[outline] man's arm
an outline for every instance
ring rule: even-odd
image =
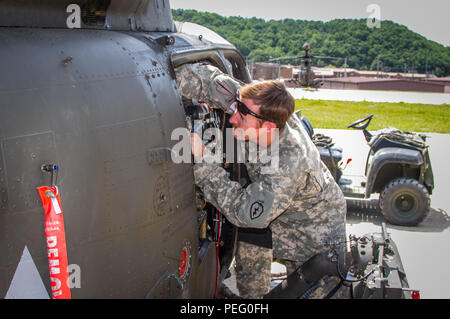
[[[199,63],[193,64],[185,64],[175,69],[176,75],[176,82],[181,94],[182,95],[188,98],[206,102],[209,106],[221,109],[231,114],[232,112],[229,107],[234,102],[236,91],[245,84],[243,83],[226,74],[225,74],[215,67],[207,64]]]
[[[297,186],[300,180],[307,178],[307,174],[298,169],[298,165],[295,161],[280,166],[276,173],[263,175],[259,181],[252,183],[246,188],[242,188],[240,184],[229,179],[225,170],[219,164],[196,164],[194,167],[194,172],[196,183],[202,190],[206,200],[211,203],[223,213],[231,223],[238,227],[251,228],[266,228],[269,224],[289,207],[297,190]]]
[[[194,174],[196,183],[202,190],[206,200],[212,204],[222,212],[230,222],[239,227],[252,228],[266,228],[277,217],[289,207],[296,190],[299,180],[307,176],[298,169],[298,159],[295,155],[294,158],[279,167],[278,171],[273,174],[264,175],[259,181],[251,184],[246,189],[242,188],[240,184],[229,179],[225,170],[218,164],[211,164],[201,163],[194,165]],[[195,99],[206,102],[209,106],[218,107],[227,111],[235,98],[235,93],[243,84],[210,65],[196,63],[183,65],[176,69],[177,83],[182,95],[188,98]],[[191,141],[194,158],[202,159],[204,148],[200,139],[193,134]],[[193,142],[197,139],[197,143]]]

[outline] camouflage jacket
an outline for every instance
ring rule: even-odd
[[[345,241],[345,200],[342,192],[321,160],[319,153],[296,116],[292,115],[279,137],[278,151],[279,157],[278,168],[275,172],[267,174],[262,172],[272,163],[246,163],[251,183],[245,188],[228,178],[227,173],[219,164],[201,163],[194,165],[194,174],[196,183],[202,190],[206,199],[222,212],[230,222],[239,227],[250,228],[271,228],[273,241],[274,257],[302,261],[322,250],[325,241]],[[177,70],[177,82],[182,95],[205,101],[226,110],[232,101],[232,97],[222,89],[218,82],[222,82],[237,89],[240,83],[211,66],[193,64]]]
[[[180,93],[187,98],[205,102],[207,104],[212,107],[219,108],[230,114],[234,111],[230,110],[230,106],[234,101],[237,91],[244,83],[241,82],[222,72],[217,68],[207,64],[198,63],[194,64],[186,64],[181,66],[176,69],[176,80]]]

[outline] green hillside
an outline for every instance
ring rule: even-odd
[[[193,22],[212,29],[236,46],[242,54],[256,61],[267,61],[270,57],[295,56],[304,54],[301,49],[304,43],[308,42],[312,47],[311,54],[317,56],[329,56],[343,58],[339,60],[322,60],[316,59],[314,63],[318,66],[326,66],[330,64],[339,67],[343,66],[345,57],[348,57],[348,67],[364,70],[376,70],[378,65],[379,69],[386,71],[433,73],[438,76],[450,76],[450,47],[446,47],[411,31],[406,27],[391,21],[382,21],[379,29],[371,29],[367,27],[365,19],[338,19],[327,22],[286,19],[266,21],[258,18],[224,17],[214,13],[199,12],[195,10],[172,9],[174,20]],[[286,61],[298,65],[298,60]]]

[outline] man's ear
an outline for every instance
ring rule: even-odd
[[[269,132],[270,131],[276,128],[276,124],[272,122],[265,121],[262,125],[262,127],[266,128]]]

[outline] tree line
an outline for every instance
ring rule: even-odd
[[[303,55],[302,47],[304,43],[309,43],[311,47],[310,54],[314,56],[327,56],[341,59],[314,59],[314,65],[343,67],[346,58],[348,67],[364,70],[378,70],[396,72],[407,72],[432,73],[438,76],[445,76],[450,75],[450,48],[426,38],[410,30],[405,26],[386,20],[381,21],[381,28],[369,28],[365,19],[336,19],[328,22],[287,19],[266,21],[260,18],[224,17],[215,13],[199,12],[195,10],[173,9],[172,13],[175,20],[197,23],[213,30],[237,47],[241,53],[252,61],[266,61],[272,58]],[[282,63],[300,64],[298,59],[283,60]]]

